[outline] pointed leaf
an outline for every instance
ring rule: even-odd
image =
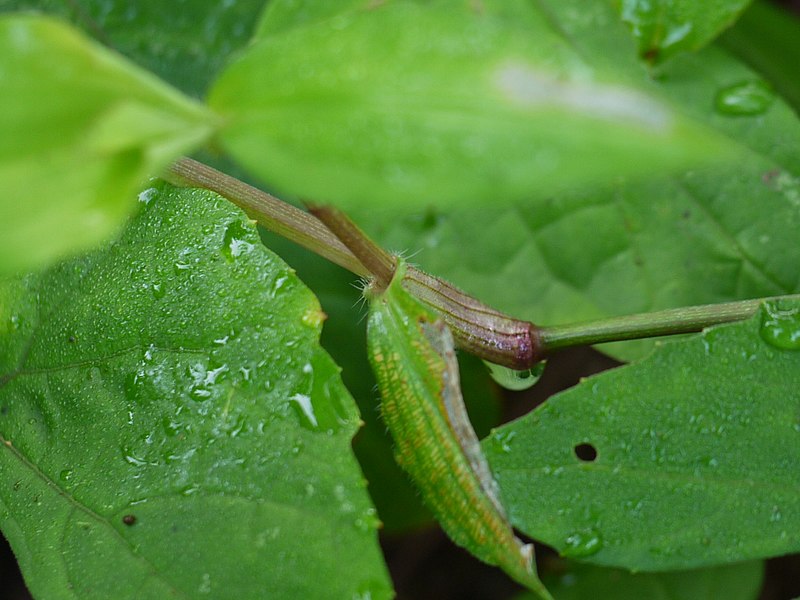
[[[0,490],[0,527],[11,543],[32,593],[43,598],[176,597],[263,598],[266,589],[277,598],[388,597],[391,591],[374,532],[377,522],[349,444],[359,422],[357,410],[339,378],[338,368],[317,343],[323,316],[316,300],[283,262],[261,247],[254,227],[241,213],[215,194],[160,185],[147,190],[148,203],[115,244],[36,276],[5,283],[0,294]]]
[[[45,17],[0,15],[0,165],[0,274],[38,267],[62,255],[94,245],[116,231],[135,204],[135,189],[175,158],[201,144],[213,129],[214,118],[208,111],[115,54],[83,37],[68,26]]]
[[[553,546],[562,554],[593,563],[642,570],[683,569],[779,555],[800,550],[800,415],[800,301],[767,304],[756,317],[741,323],[713,328],[688,340],[663,342],[652,355],[640,362],[595,376],[556,396],[529,415],[498,430],[483,444],[515,527]]]

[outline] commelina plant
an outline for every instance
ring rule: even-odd
[[[800,93],[798,20],[770,5],[744,0],[704,3],[658,0],[269,0],[163,2],[0,0],[0,527],[35,598],[390,598],[396,593],[378,542],[378,530],[399,534],[435,520],[455,543],[541,598],[757,598],[766,558],[800,552]],[[496,384],[518,390],[534,385],[549,355],[569,346],[593,345],[626,365],[582,380],[517,420],[500,424]],[[353,274],[364,278],[368,310],[366,344],[351,285]],[[533,541],[551,548],[536,560]]]

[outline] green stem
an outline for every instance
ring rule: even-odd
[[[755,313],[762,302],[770,299],[785,298],[800,299],[800,295],[773,297],[706,305],[694,306],[602,319],[580,323],[539,328],[539,337],[544,353],[568,347],[696,332],[713,325],[747,319]]]

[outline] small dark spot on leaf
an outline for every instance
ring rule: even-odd
[[[135,515],[131,514],[127,514],[122,517],[122,521],[125,525],[130,526],[134,525],[136,523],[137,519]]]
[[[650,63],[650,64],[654,64],[658,61],[660,53],[660,49],[657,47],[652,47],[643,52],[642,55],[643,59]]]
[[[9,410],[9,409],[8,405],[2,405],[4,406],[0,407],[0,413],[1,415],[5,415],[8,414]]]
[[[771,184],[771,183],[780,173],[780,169],[772,169],[763,173],[762,178],[762,182],[767,185]]]
[[[582,443],[574,446],[574,453],[578,459],[584,462],[593,462],[597,457],[597,451],[595,447],[591,444],[587,443]]]
[[[13,486],[14,491],[18,491],[21,487],[21,481],[16,481]]]
[[[682,218],[685,219],[689,219],[691,216],[691,211],[689,210],[684,210],[682,213]]]
[[[77,340],[75,336],[74,335],[70,335],[68,338],[68,342],[71,343],[76,343]]]

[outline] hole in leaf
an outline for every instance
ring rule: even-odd
[[[582,443],[574,446],[574,453],[578,459],[584,462],[592,462],[596,459],[598,454],[596,448],[592,444],[586,443]]]

